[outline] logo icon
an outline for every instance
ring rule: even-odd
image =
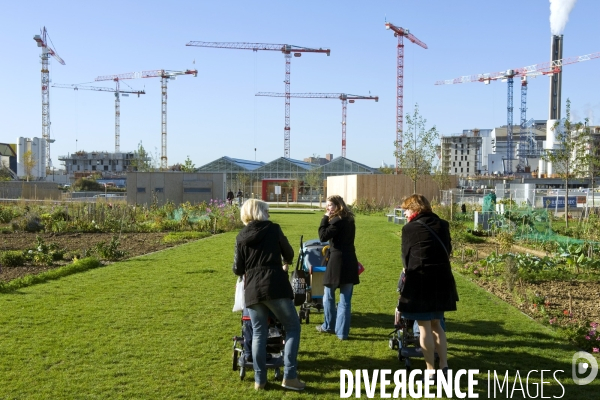
[[[590,354],[586,352],[580,351],[575,353],[572,359],[572,377],[575,384],[580,385],[586,385],[594,380],[598,373],[598,364],[595,358]],[[585,377],[580,377],[580,376],[589,372],[589,375]],[[581,361],[585,358],[585,362]]]

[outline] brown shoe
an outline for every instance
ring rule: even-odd
[[[287,389],[298,391],[301,391],[305,389],[306,384],[302,381],[297,378],[293,379],[284,379],[281,386]]]
[[[265,389],[266,383],[264,384],[259,384],[255,382],[255,384],[254,389],[258,391],[263,390]]]

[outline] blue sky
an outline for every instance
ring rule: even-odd
[[[106,1],[99,3],[58,0],[50,2],[36,0],[4,3],[0,20],[0,40],[4,58],[0,66],[2,81],[0,142],[14,143],[17,137],[41,136],[40,52],[32,38],[46,25],[55,49],[67,65],[51,62],[51,83],[74,83],[113,87],[112,82],[93,82],[96,76],[158,69],[181,70],[197,68],[199,77],[183,76],[168,84],[168,164],[183,162],[188,155],[197,167],[225,155],[268,162],[283,155],[284,99],[254,96],[256,92],[284,92],[285,58],[280,52],[185,47],[189,41],[274,43],[331,48],[331,56],[310,53],[291,60],[291,93],[344,93],[380,96],[379,102],[361,101],[347,105],[347,157],[371,166],[393,163],[396,104],[396,38],[384,28],[385,19],[410,31],[430,47],[426,50],[405,40],[404,113],[410,113],[417,102],[430,127],[435,125],[444,136],[474,128],[491,128],[506,124],[506,84],[501,82],[435,86],[435,81],[480,73],[493,72],[549,61],[550,52],[550,5],[548,0],[509,0],[494,2],[477,0],[383,1],[205,1]],[[52,153],[53,165],[60,165],[56,157],[79,150],[114,151],[114,98],[111,93],[50,88]],[[341,101],[326,99],[291,99],[291,157],[297,159],[329,153],[341,155]],[[134,151],[141,140],[146,150],[161,157],[161,111],[160,78],[122,81],[135,90],[145,89],[146,95],[121,99],[121,151]],[[563,76],[563,102],[570,97],[575,120],[589,117],[593,124],[600,124],[600,59],[566,66]],[[578,0],[564,29],[564,57],[600,52],[600,37],[595,20],[600,16],[600,1]],[[549,80],[544,76],[529,82],[528,118],[547,119]],[[515,84],[514,121],[518,123],[520,102],[519,86]]]

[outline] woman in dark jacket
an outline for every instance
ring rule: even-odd
[[[351,315],[351,300],[353,292],[353,286],[359,284],[358,265],[354,244],[355,234],[355,225],[354,216],[345,203],[341,196],[335,195],[327,198],[326,212],[322,219],[318,230],[320,242],[329,241],[329,248],[330,254],[324,278],[324,294],[323,298],[324,312],[324,323],[317,326],[318,332],[335,333],[340,340],[346,340],[349,334]],[[335,292],[338,287],[340,291],[340,298],[336,312]]]
[[[449,255],[452,249],[448,222],[439,218],[432,210],[429,201],[421,194],[413,194],[402,203],[407,222],[402,229],[402,259],[405,276],[403,288],[399,287],[401,291],[398,308],[404,318],[418,321],[420,343],[428,369],[434,369],[434,355],[436,349],[440,360],[440,367],[444,372],[448,369],[446,336],[442,324],[445,311],[455,311],[458,297],[449,259]]]
[[[268,316],[271,311],[282,324],[286,332],[284,355],[284,374],[282,386],[294,390],[303,390],[306,384],[297,378],[297,358],[300,336],[300,325],[297,313],[293,303],[293,292],[288,279],[287,267],[293,260],[294,252],[279,225],[269,221],[268,204],[260,200],[248,199],[241,208],[241,220],[246,225],[237,236],[234,257],[233,272],[239,276],[245,275],[245,302],[251,319],[253,330],[252,351],[256,390],[264,389],[267,379],[266,356],[266,348],[268,336]]]

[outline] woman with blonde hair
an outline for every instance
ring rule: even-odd
[[[452,249],[449,224],[434,213],[429,202],[423,195],[414,194],[404,200],[401,206],[408,222],[402,227],[402,258],[404,278],[403,286],[399,280],[400,297],[398,304],[398,310],[404,318],[417,321],[420,332],[419,336],[420,344],[428,370],[434,370],[435,352],[437,350],[442,371],[446,375],[448,369],[446,336],[443,327],[444,311],[455,311],[458,297],[449,259]]]
[[[293,303],[293,292],[288,278],[287,267],[293,260],[294,252],[279,225],[269,221],[268,203],[255,199],[248,199],[241,207],[241,219],[245,226],[237,236],[234,256],[233,271],[238,276],[245,275],[245,303],[251,319],[253,331],[252,348],[253,365],[255,373],[255,390],[264,389],[267,381],[266,350],[268,335],[268,317],[271,311],[282,324],[286,333],[284,352],[284,374],[282,387],[297,391],[305,389],[305,383],[297,378],[297,359],[300,337],[300,325],[297,313]]]
[[[348,340],[351,317],[351,301],[354,285],[359,284],[358,265],[354,243],[356,230],[355,225],[354,215],[345,203],[341,196],[334,195],[327,198],[326,211],[322,219],[318,230],[320,242],[329,241],[329,248],[330,254],[324,278],[324,294],[323,298],[324,314],[324,323],[317,326],[317,330],[322,333],[334,333],[341,340]],[[335,290],[340,289],[340,298],[336,311]]]

